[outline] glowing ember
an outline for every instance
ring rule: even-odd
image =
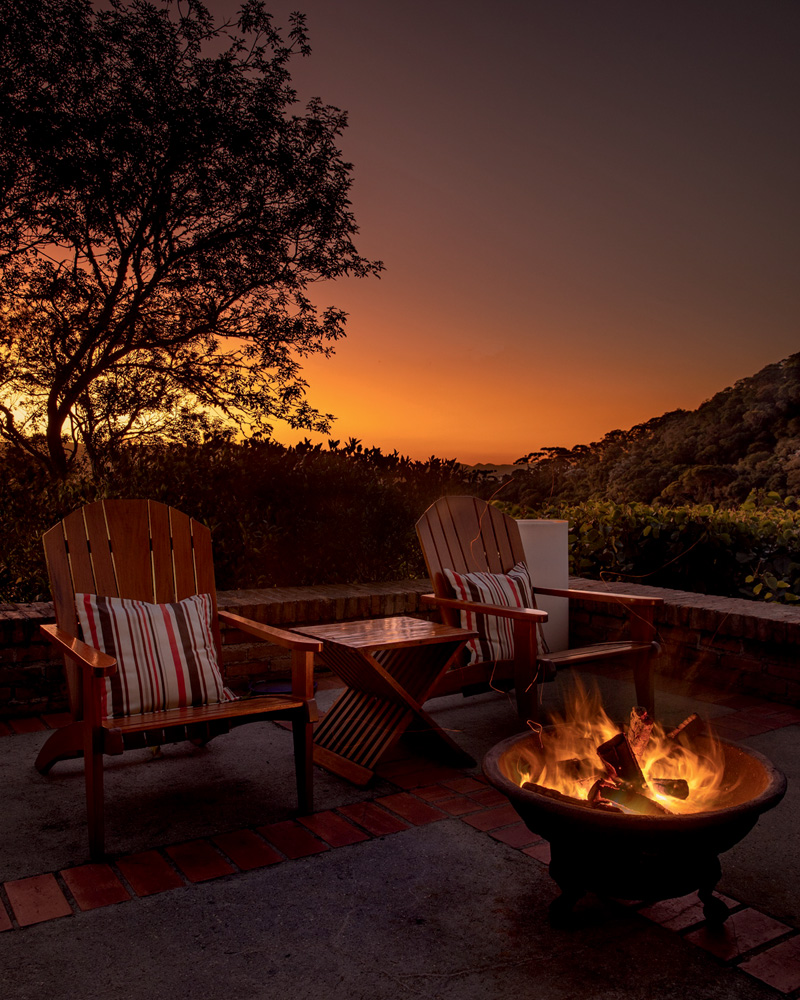
[[[701,744],[695,746],[683,735],[668,736],[663,727],[636,709],[632,712],[631,723],[622,730],[606,714],[597,691],[589,693],[577,682],[569,697],[566,717],[551,716],[552,729],[546,729],[541,733],[542,750],[527,752],[518,762],[516,780],[521,785],[528,782],[576,799],[593,801],[597,805],[641,812],[637,799],[640,793],[657,805],[645,811],[659,811],[658,804],[670,813],[691,813],[716,809],[724,776],[724,755],[718,742],[706,732]],[[644,779],[644,786],[630,781],[621,771],[613,746],[606,753],[601,746],[609,741],[624,745],[620,749],[626,752],[628,747]],[[619,787],[622,783],[629,794],[625,796]],[[627,741],[618,737],[623,731]]]

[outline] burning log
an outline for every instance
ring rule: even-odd
[[[660,778],[651,780],[650,784],[655,792],[675,798],[684,800],[688,798],[689,794],[689,787],[688,782],[684,779],[677,779]]]
[[[615,785],[605,779],[598,779],[589,791],[587,798],[587,803],[591,808],[604,810],[612,812],[623,812],[627,811],[622,807],[614,803],[607,797],[603,794],[606,789],[612,789],[616,787]]]
[[[603,789],[603,797],[616,804],[638,814],[647,815],[672,815],[671,811],[662,804],[641,792],[629,783],[623,782],[618,785]]]
[[[650,739],[651,733],[654,726],[654,721],[644,707],[638,706],[632,709],[628,733],[628,740],[631,750],[637,759],[640,760]]]
[[[679,742],[690,742],[702,733],[704,729],[704,723],[696,713],[692,713],[678,726],[667,734],[667,738]]]
[[[639,790],[628,782],[616,782],[600,779],[592,787],[587,800],[593,808],[603,808],[616,807],[622,812],[641,815],[671,815],[671,811],[661,804]]]
[[[521,788],[532,791],[550,798],[570,803],[575,805],[586,806],[586,801],[560,792],[555,789],[529,781],[521,783]]]
[[[611,766],[619,780],[626,782],[637,788],[645,788],[645,779],[639,764],[633,753],[626,737],[623,733],[620,733],[596,748],[596,752],[605,765]]]

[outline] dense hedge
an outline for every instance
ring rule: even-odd
[[[8,603],[48,599],[49,588],[40,539],[43,532],[76,507],[101,497],[144,497],[170,504],[211,527],[218,589],[227,589],[401,579],[425,576],[425,568],[413,526],[425,508],[445,493],[481,493],[481,476],[461,471],[456,462],[434,459],[422,463],[360,447],[357,442],[327,450],[303,445],[291,449],[267,442],[233,443],[222,438],[199,445],[126,447],[99,479],[84,471],[61,483],[53,482],[25,456],[9,451],[5,456],[5,476],[0,486],[0,599]]]
[[[800,511],[796,500],[770,493],[731,509],[716,509],[710,505],[667,507],[639,503],[619,504],[609,501],[594,500],[573,504],[550,504],[534,510],[504,507],[512,516],[555,517],[569,520],[570,571],[575,575],[632,582],[724,596],[741,596],[773,602],[793,603],[800,600]]]
[[[219,589],[375,581],[423,577],[426,571],[413,526],[422,512],[441,495],[463,493],[489,497],[498,486],[481,474],[462,470],[456,462],[435,459],[420,463],[351,442],[344,447],[286,447],[266,442],[235,443],[222,438],[193,446],[128,446],[98,478],[83,470],[64,482],[53,482],[28,458],[10,450],[4,454],[5,476],[0,479],[0,602],[46,600],[50,593],[41,545],[41,534],[77,506],[102,497],[147,497],[173,505],[211,527]],[[800,599],[800,513],[796,500],[768,494],[732,509],[714,509],[711,505],[670,507],[596,500],[566,504],[552,503],[533,509],[501,504],[512,515],[569,519],[570,570],[576,575],[787,603]]]

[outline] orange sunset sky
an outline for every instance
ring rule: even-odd
[[[353,208],[360,227],[357,249],[387,265],[382,278],[317,286],[313,299],[348,310],[348,335],[332,358],[307,364],[310,402],[337,417],[331,438],[350,438],[422,459],[434,455],[468,462],[509,462],[540,446],[583,444],[676,408],[694,408],[718,390],[797,350],[800,144],[800,5],[794,0],[583,0],[384,0],[300,0],[268,4],[280,25],[295,7],[306,13],[313,53],[294,64],[293,78],[303,101],[314,94],[350,113],[341,149],[354,166]],[[304,435],[277,426],[277,439],[293,445]],[[231,13],[238,5],[217,0],[212,10]]]

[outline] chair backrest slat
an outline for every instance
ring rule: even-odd
[[[154,599],[153,570],[150,546],[150,530],[147,506],[145,502],[133,500],[105,500],[103,504],[106,528],[109,540],[117,592],[114,596],[153,603]]]
[[[475,499],[470,497],[455,497],[449,499],[448,505],[452,519],[452,530],[456,533],[463,559],[464,572],[498,572],[492,566],[487,556],[483,533],[486,527],[485,520],[485,506],[479,507]]]
[[[210,530],[206,526],[191,518],[190,524],[192,536],[197,592],[203,594],[210,594],[212,602],[212,619],[214,636],[218,655],[221,660],[221,639],[218,623],[215,582]]]
[[[170,528],[170,509],[163,504],[152,502],[148,503],[155,603],[172,603],[176,601],[176,596]]]
[[[104,509],[102,500],[84,507],[83,511],[87,538],[89,543],[94,579],[94,593],[104,596],[113,597],[119,596],[109,542]]]
[[[448,566],[458,572],[466,572],[468,568],[467,554],[464,553],[459,525],[458,511],[453,512],[448,503],[444,504],[438,513],[438,519],[437,533],[441,541],[437,551],[441,566]],[[464,535],[468,534],[465,529]]]
[[[197,592],[202,593],[212,593],[214,589],[214,571],[211,544],[210,530],[205,526],[192,519],[190,525],[192,536]]]
[[[416,528],[429,576],[434,584],[436,575],[441,572],[442,565],[447,558],[447,547],[440,518],[436,516],[437,512],[432,508],[417,522]]]
[[[61,522],[47,531],[43,537],[43,542],[57,624],[71,635],[78,635],[78,628],[70,563],[72,552],[68,550],[65,535],[65,522]],[[78,666],[73,661],[64,658],[64,666],[70,707],[75,718],[79,720],[82,716],[82,689]],[[86,558],[82,561],[88,566],[88,552],[84,534],[82,546],[76,544],[76,550]],[[91,580],[91,570],[89,566],[89,577]]]
[[[69,553],[69,565],[71,572],[71,584],[75,592],[95,593],[95,580],[91,554],[86,532],[86,526],[83,515],[84,510],[80,509],[69,514],[58,527],[65,538]]]
[[[170,528],[172,540],[172,554],[175,583],[175,598],[179,601],[198,592],[195,573],[191,532],[191,519],[186,515],[170,507]]]
[[[483,533],[488,560],[492,568],[496,565],[498,569],[490,568],[491,572],[506,572],[524,557],[518,525],[514,519],[509,517],[494,507],[488,506],[488,523]],[[493,546],[489,549],[489,538]]]

